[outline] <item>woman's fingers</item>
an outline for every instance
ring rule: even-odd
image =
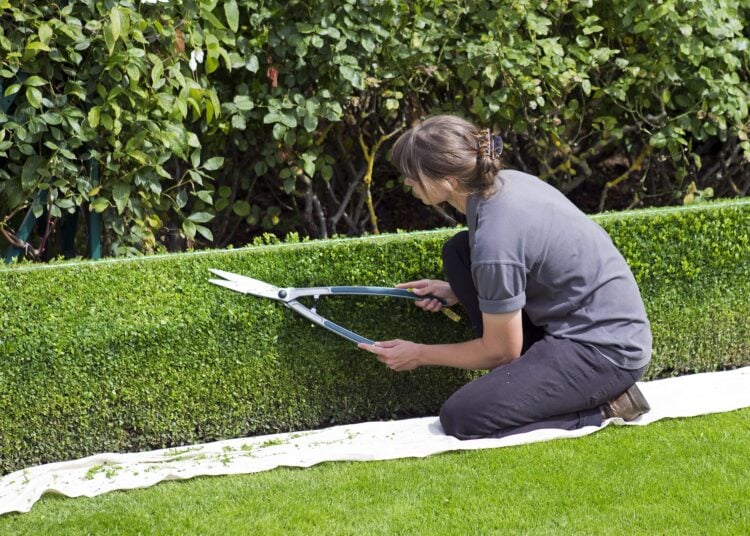
[[[436,280],[423,279],[421,280],[402,283],[395,286],[398,288],[408,289],[418,296],[429,294],[440,295],[439,293],[442,285],[448,285],[444,281]]]
[[[402,283],[395,286],[398,288],[403,288],[411,291],[418,296],[432,295],[446,301],[443,304],[439,299],[431,298],[415,301],[416,305],[424,310],[432,312],[439,312],[446,306],[454,305],[457,301],[456,297],[447,281],[424,279]]]
[[[416,305],[425,310],[431,312],[439,312],[443,306],[439,300],[432,298],[427,299],[416,301]]]
[[[430,280],[424,279],[402,283],[396,285],[396,288],[409,289],[419,290],[427,288],[430,284]]]

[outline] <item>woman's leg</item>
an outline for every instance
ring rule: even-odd
[[[443,270],[446,278],[458,300],[468,314],[470,322],[477,336],[481,338],[483,331],[482,315],[479,307],[477,290],[474,284],[471,269],[471,258],[468,231],[461,231],[446,241],[442,249]]]
[[[569,340],[546,336],[518,359],[499,367],[459,389],[443,405],[440,415],[441,423],[446,433],[462,439],[471,439],[485,437],[501,437],[542,428],[576,429],[586,426],[599,426],[603,422],[600,406],[625,391],[640,378],[645,368],[633,371],[619,368],[601,355],[594,349]]]

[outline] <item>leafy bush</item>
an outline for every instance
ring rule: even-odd
[[[26,209],[50,216],[41,236],[78,207],[104,214],[107,252],[114,255],[205,245],[245,244],[246,237],[267,232],[317,237],[434,226],[443,222],[420,208],[401,209],[402,190],[391,167],[382,165],[392,137],[421,116],[443,111],[458,113],[496,129],[506,138],[508,164],[541,175],[589,210],[669,203],[697,196],[746,195],[750,189],[748,125],[748,1],[652,2],[639,0],[491,2],[319,1],[202,0],[198,2],[71,1],[63,4],[0,0],[0,81],[12,107],[0,119],[0,228],[11,234]],[[90,161],[100,165],[100,180],[90,178]]]
[[[389,285],[421,276],[440,277],[440,247],[455,229],[365,238],[256,246],[245,249],[147,257],[139,259],[16,266],[0,271],[0,356],[0,473],[30,465],[78,457],[98,452],[139,450],[363,420],[435,414],[446,397],[475,374],[444,368],[426,368],[407,373],[394,373],[353,345],[270,300],[243,296],[207,283],[210,266],[247,274],[280,286],[353,285]],[[646,378],[734,367],[750,363],[750,221],[750,200],[666,210],[645,210],[597,217],[626,256],[641,286],[655,337],[654,358]],[[404,300],[381,298],[322,297],[317,310],[332,320],[374,339],[401,338],[426,342],[465,340],[471,336],[466,322],[455,324],[442,315],[428,315]]]

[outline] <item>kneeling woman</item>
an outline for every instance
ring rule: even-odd
[[[491,370],[454,393],[444,404],[439,417],[446,433],[462,439],[500,437],[541,428],[573,429],[601,425],[605,418],[620,417],[628,421],[650,409],[636,385],[651,358],[651,330],[633,273],[604,230],[573,205],[562,193],[534,176],[517,171],[499,169],[500,139],[460,118],[446,115],[432,117],[402,135],[393,146],[392,160],[414,192],[425,204],[436,205],[447,202],[466,215],[468,229],[449,239],[442,250],[446,280],[423,280],[406,282],[398,286],[445,299],[449,306],[459,303],[466,309],[478,338],[462,343],[430,346],[397,339],[359,347],[373,353],[393,370],[401,371],[432,365]],[[437,299],[426,299],[416,302],[424,310],[435,312],[443,307]]]

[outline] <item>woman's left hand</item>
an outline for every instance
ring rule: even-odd
[[[407,341],[397,339],[383,342],[377,342],[373,344],[359,343],[359,348],[370,352],[376,354],[377,359],[385,364],[391,369],[395,371],[405,371],[412,370],[418,367],[422,364],[419,355],[422,345]]]

